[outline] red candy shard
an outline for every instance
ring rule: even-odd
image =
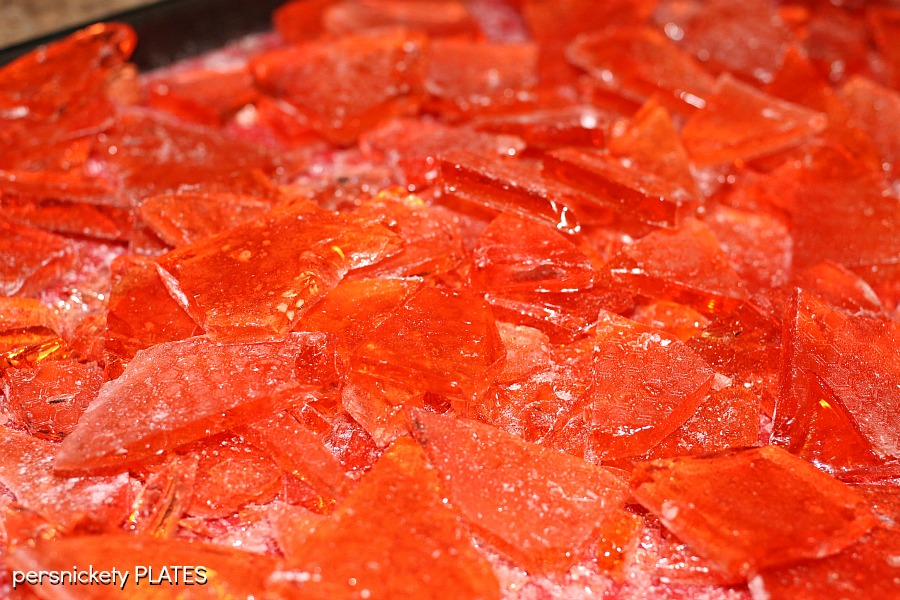
[[[62,573],[69,572],[111,572],[115,568],[120,575],[113,585],[83,585],[80,589],[82,599],[101,600],[121,593],[131,597],[162,598],[170,596],[176,575],[173,566],[185,567],[178,572],[179,588],[190,585],[191,597],[202,598],[240,597],[261,596],[264,592],[266,579],[278,562],[272,558],[228,548],[174,539],[162,539],[149,536],[132,536],[114,534],[38,540],[33,546],[20,547],[9,556],[10,568],[25,572],[38,571]],[[129,575],[120,592],[110,592],[122,584],[123,573]],[[171,579],[167,580],[161,575],[164,571]],[[150,587],[153,580],[159,587]]]
[[[485,392],[496,372],[502,367],[505,352],[490,309],[478,296],[468,291],[456,291],[434,288],[424,288],[406,301],[398,310],[376,327],[354,353],[353,361],[358,371],[397,385],[427,391],[461,401],[463,407]]]
[[[621,28],[610,30],[601,30],[580,36],[573,41],[566,52],[569,61],[588,72],[606,90],[641,104],[655,95],[666,108],[684,114],[704,107],[713,89],[714,79],[693,59],[655,30],[644,28]]]
[[[442,477],[442,487],[457,510],[479,533],[530,571],[547,572],[565,571],[579,560],[604,524],[625,501],[626,492],[622,483],[609,472],[566,454],[525,442],[509,434],[486,425],[418,410],[412,412],[412,433],[425,450],[431,462]]]
[[[178,247],[190,244],[243,223],[262,217],[273,205],[269,202],[252,196],[218,193],[208,194],[172,194],[152,197],[141,204],[140,216],[159,238],[168,244]]]
[[[900,93],[896,90],[891,90],[863,77],[854,77],[841,88],[839,96],[847,107],[850,114],[851,122],[859,127],[871,137],[881,155],[883,169],[891,179],[896,179],[900,173],[900,141],[893,130],[893,125],[900,116]]]
[[[274,28],[282,38],[290,44],[298,44],[314,39],[323,32],[322,20],[326,9],[335,4],[335,0],[302,0],[288,2],[276,9],[272,15]]]
[[[13,494],[17,502],[38,513],[51,522],[69,528],[82,524],[88,528],[113,529],[122,524],[127,517],[131,498],[131,488],[128,475],[124,473],[116,475],[93,475],[81,477],[64,477],[54,473],[54,457],[60,447],[55,444],[0,426],[0,483]]]
[[[592,385],[585,397],[590,429],[591,454],[600,459],[613,459],[643,454],[680,426],[694,413],[713,385],[714,373],[707,363],[678,339],[664,332],[645,327],[627,319],[607,313],[602,315],[591,337],[581,343],[590,349],[592,365]]]
[[[659,329],[674,335],[684,342],[701,333],[710,322],[702,313],[690,307],[669,301],[663,300],[637,306],[631,317],[634,321],[655,329]]]
[[[854,455],[830,455],[826,453],[846,451],[851,440],[862,446],[864,463],[871,461],[871,452],[882,459],[900,457],[900,396],[895,383],[900,375],[900,328],[895,322],[864,316],[853,316],[834,309],[810,293],[799,290],[791,303],[789,324],[786,331],[781,393],[777,403],[774,417],[773,440],[796,452],[807,446],[821,444],[823,448],[812,455],[833,466],[852,466]],[[814,420],[831,419],[831,426],[817,432],[829,436],[820,440],[811,439],[810,423],[818,411],[822,413]]]
[[[762,597],[774,600],[817,600],[823,598],[892,598],[900,594],[900,571],[896,558],[900,553],[900,533],[895,529],[877,527],[857,542],[835,555],[817,560],[804,561],[794,565],[763,570],[750,580],[749,585],[755,597]]]
[[[45,361],[32,368],[10,370],[3,376],[2,383],[9,409],[16,421],[34,436],[50,440],[58,440],[72,431],[84,410],[96,396],[104,380],[103,373],[96,365],[82,363],[70,359],[55,361]]]
[[[430,206],[417,196],[408,194],[401,187],[385,189],[362,206],[355,214],[361,217],[367,217],[374,221],[379,221],[403,240],[402,251],[375,264],[358,270],[353,277],[438,277],[457,268],[465,259],[462,237],[455,214],[441,206]]]
[[[421,283],[414,279],[380,278],[343,280],[319,302],[314,305],[298,322],[295,327],[295,331],[315,331],[327,333],[333,336],[339,353],[345,358],[349,358],[355,350],[373,330],[397,310],[406,299],[420,287]]]
[[[717,81],[706,107],[692,115],[682,130],[683,141],[694,163],[701,166],[747,160],[770,154],[796,145],[812,135],[823,131],[827,124],[826,116],[803,107],[780,100],[736,80],[728,75],[723,75]]]
[[[345,145],[352,143],[360,134],[385,119],[414,113],[422,100],[422,79],[424,71],[424,37],[397,29],[368,35],[350,35],[330,41],[271,51],[254,59],[251,68],[258,85],[268,92],[289,102],[308,118],[311,126],[330,141]]]
[[[411,2],[404,0],[359,0],[336,2],[325,11],[323,22],[325,29],[332,34],[343,35],[393,26],[401,26],[408,29],[425,33],[432,37],[469,37],[477,35],[478,27],[470,14],[466,3],[456,0],[430,0]]]
[[[273,414],[290,406],[297,406],[318,393],[337,376],[328,371],[333,368],[333,349],[324,334],[291,334],[284,342],[218,345],[203,337],[159,344],[138,353],[120,377],[106,384],[73,431],[64,441],[55,464],[57,469],[70,470],[131,464],[187,443]],[[228,381],[221,381],[220,373],[229,373]],[[305,362],[312,357],[318,358],[313,362]]]
[[[372,264],[399,250],[400,242],[388,229],[370,221],[345,215],[321,211],[307,214],[277,214],[232,228],[222,233],[172,251],[158,259],[164,281],[172,294],[194,319],[214,339],[220,341],[272,340],[284,337],[304,313],[338,283],[349,270]]]
[[[466,127],[445,125],[435,121],[424,121],[409,119],[394,119],[362,135],[359,146],[370,155],[381,156],[391,162],[399,171],[405,184],[417,188],[422,188],[433,184],[439,175],[438,158],[450,150],[468,150],[488,155],[513,156],[524,150],[525,144],[522,139],[513,135],[496,135],[478,132]]]
[[[662,230],[653,232],[626,247],[605,266],[611,285],[618,284],[635,293],[654,298],[664,298],[690,306],[708,315],[734,310],[747,299],[744,283],[732,267],[728,258],[714,235],[706,225],[696,220],[689,220],[679,229],[672,231]]]
[[[585,203],[586,196],[581,192],[543,177],[532,168],[515,160],[490,160],[478,154],[465,150],[454,150],[446,153],[440,162],[441,173],[440,182],[445,193],[462,200],[495,210],[512,212],[521,216],[550,224],[567,233],[577,232],[580,228],[573,210],[575,206]]]
[[[877,523],[864,499],[849,487],[774,445],[754,449],[738,450],[702,457],[681,457],[638,464],[632,476],[631,489],[636,499],[649,510],[658,516],[666,527],[704,556],[731,575],[746,576],[767,568],[835,554],[858,540]]]
[[[451,116],[482,112],[494,112],[505,106],[522,102],[528,99],[527,91],[537,83],[536,65],[539,47],[532,43],[518,43],[496,44],[460,39],[433,39],[428,48],[428,61],[425,78],[425,89],[432,96],[430,102],[438,112]]]
[[[127,256],[116,259],[112,264],[112,290],[110,295],[107,318],[106,349],[117,358],[127,362],[139,351],[159,343],[175,341],[201,334],[202,330],[170,295],[161,279],[155,262],[150,259],[136,256]]]
[[[170,113],[183,120],[213,127],[219,126],[240,109],[256,100],[260,93],[255,89],[252,76],[246,68],[222,70],[193,69],[176,73],[166,77],[156,78],[148,86],[148,105]]]
[[[523,113],[487,115],[472,123],[477,130],[515,136],[522,139],[529,149],[546,150],[561,147],[573,146],[604,147],[614,115],[590,105],[578,105],[556,108],[538,109]]]
[[[438,474],[427,462],[422,450],[405,438],[395,443],[363,478],[333,515],[316,523],[303,545],[294,548],[288,564],[270,578],[269,591],[273,597],[284,598],[332,599],[346,597],[448,599],[466,598],[485,600],[501,598],[499,585],[488,563],[472,546],[455,510],[441,498]]]
[[[62,276],[68,269],[72,268],[75,256],[75,248],[67,239],[36,229],[12,222],[0,217],[0,295],[9,296],[16,294],[23,295],[35,295]]]
[[[796,274],[793,282],[795,286],[801,288],[814,294],[828,304],[840,310],[850,314],[880,318],[885,316],[885,309],[881,301],[875,292],[866,282],[853,272],[839,265],[829,262],[822,262]]]
[[[238,435],[221,434],[194,443],[184,448],[185,452],[195,455],[197,462],[196,476],[193,481],[193,494],[185,512],[189,515],[207,518],[228,517],[249,502],[265,503],[273,499],[281,485],[281,471],[268,455],[252,445],[244,438]]]
[[[474,262],[470,277],[470,283],[475,289],[492,291],[573,292],[587,289],[592,286],[595,274],[590,259],[565,236],[547,225],[528,220],[510,213],[502,213],[484,230],[474,251]]]
[[[601,216],[611,211],[623,218],[661,227],[672,227],[676,225],[685,211],[683,206],[693,198],[685,189],[650,172],[627,167],[628,162],[597,151],[572,148],[564,148],[548,153],[544,159],[544,167],[549,177],[581,191],[589,198],[580,208],[586,216],[594,212]]]
[[[287,411],[265,418],[237,430],[255,445],[267,451],[281,469],[307,484],[321,496],[321,507],[329,507],[344,495],[344,487],[347,482],[342,466],[319,439]]]

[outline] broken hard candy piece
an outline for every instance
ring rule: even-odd
[[[500,588],[488,562],[474,549],[456,511],[442,498],[438,471],[429,465],[423,451],[406,437],[395,443],[363,478],[333,515],[317,522],[311,532],[301,523],[301,533],[307,537],[302,545],[294,545],[287,565],[273,574],[269,581],[269,591],[273,597],[321,599],[344,598],[418,598],[432,600],[467,598],[482,600],[500,599]]]
[[[165,242],[176,247],[187,245],[241,224],[261,217],[272,207],[271,203],[253,196],[219,193],[195,194],[182,193],[155,196],[144,201],[140,208],[141,219]]]
[[[254,102],[259,97],[259,91],[255,88],[252,76],[246,67],[234,69],[191,69],[166,76],[156,77],[147,85],[148,105],[170,113],[185,121],[217,127],[243,107]]]
[[[631,489],[635,498],[658,517],[666,527],[700,554],[731,575],[748,576],[767,568],[835,554],[858,540],[877,523],[865,499],[851,488],[778,447],[767,446],[698,457],[681,457],[638,464],[632,476]]]
[[[473,125],[477,130],[515,136],[523,140],[529,149],[547,150],[562,147],[574,146],[603,147],[615,115],[609,112],[600,110],[590,105],[577,105],[563,107],[541,108],[523,113],[487,115],[476,120]]]
[[[339,353],[345,358],[349,358],[357,347],[362,343],[372,330],[379,325],[398,309],[403,302],[421,286],[421,281],[414,279],[374,278],[343,280],[319,302],[314,305],[295,325],[294,331],[314,331],[327,333],[333,336]]]
[[[303,403],[337,378],[327,373],[334,365],[334,348],[324,334],[289,334],[285,341],[254,344],[216,344],[203,337],[159,344],[137,354],[120,377],[106,384],[61,447],[54,466],[61,470],[80,470],[103,466],[119,467],[143,460],[185,444]],[[306,362],[316,356],[316,362]]]
[[[595,213],[601,216],[612,211],[620,219],[639,222],[660,227],[675,227],[687,211],[687,206],[692,199],[691,194],[676,183],[649,172],[628,165],[628,159],[622,159],[591,149],[564,148],[548,153],[544,158],[543,164],[548,177],[580,191],[585,195],[586,199],[578,208],[586,217]]]
[[[30,546],[18,548],[8,559],[11,568],[22,571],[79,572],[116,570],[120,575],[115,584],[122,584],[121,590],[125,597],[137,597],[160,600],[171,597],[173,589],[189,589],[191,598],[261,597],[264,592],[266,578],[275,568],[277,561],[273,558],[220,546],[147,536],[133,536],[111,534],[60,538],[41,540]],[[80,596],[86,600],[100,600],[110,597],[113,585],[79,585]],[[123,574],[129,576],[123,584],[121,578]]]
[[[669,109],[684,114],[689,114],[699,108],[703,108],[712,93],[714,79],[702,66],[659,32],[648,28],[624,27],[610,30],[604,29],[579,36],[567,47],[566,56],[570,62],[588,72],[604,89],[638,103],[642,103],[656,94],[661,103]]]
[[[75,260],[75,247],[67,239],[5,219],[0,216],[0,276],[0,295],[9,296],[16,294],[23,295],[35,295],[57,280],[68,270],[72,268]]]
[[[831,307],[809,292],[798,290],[790,306],[790,320],[787,325],[781,392],[776,405],[773,440],[795,450],[810,442],[823,444],[823,451],[843,438],[856,440],[871,449],[881,459],[900,457],[900,390],[895,386],[900,377],[900,327],[893,321],[847,314]],[[835,439],[808,440],[811,413],[820,407],[828,409],[833,415],[832,426],[818,432],[823,435],[830,430]]]
[[[475,37],[479,30],[465,3],[458,0],[431,0],[424,2],[409,2],[402,0],[365,0],[361,2],[355,1],[334,2],[324,13],[323,23],[329,34],[344,35],[393,26],[401,26],[408,29],[425,33],[432,37]]]
[[[253,59],[251,69],[258,85],[264,90],[289,102],[308,118],[311,126],[333,143],[347,145],[355,141],[360,134],[387,118],[411,114],[417,110],[423,98],[422,83],[424,72],[424,48],[427,37],[397,28],[366,34],[350,35],[330,40],[271,51]]]
[[[413,295],[394,313],[373,330],[356,350],[353,358],[354,370],[405,387],[414,387],[461,401],[463,406],[484,392],[503,363],[505,352],[490,309],[482,299],[470,291],[458,291],[427,287]]]
[[[420,188],[426,187],[435,182],[439,174],[438,158],[449,150],[466,149],[489,155],[514,156],[525,149],[525,143],[518,137],[511,135],[485,133],[461,126],[452,126],[433,121],[423,121],[416,119],[394,119],[362,135],[359,146],[369,155],[382,156],[396,166],[403,176],[403,183]]]
[[[126,520],[131,503],[131,488],[128,475],[124,473],[116,475],[90,475],[82,477],[66,477],[54,473],[54,458],[59,449],[59,445],[4,427],[0,428],[0,483],[13,494],[17,502],[42,515],[51,522],[69,528],[82,524],[89,528],[114,529]]]
[[[675,336],[650,328],[616,315],[603,313],[592,336],[579,343],[590,350],[592,363],[592,386],[585,395],[586,409],[589,416],[592,455],[602,459],[613,459],[643,454],[674,431],[693,415],[713,384],[714,374],[708,364]]]
[[[262,219],[241,225],[171,252],[158,259],[164,281],[172,294],[194,319],[213,339],[224,341],[281,339],[311,306],[333,289],[349,270],[372,264],[398,251],[401,245],[398,237],[379,224],[357,217],[319,211],[299,214],[273,214]]]
[[[682,130],[683,141],[694,163],[699,166],[747,160],[773,153],[796,145],[806,138],[824,130],[827,125],[827,116],[769,95],[724,74],[717,81],[706,107],[692,115]]]
[[[837,554],[816,560],[806,560],[797,564],[763,570],[750,580],[749,585],[754,597],[775,600],[817,600],[823,598],[891,598],[900,595],[900,567],[897,563],[897,558],[900,554],[900,532],[893,528],[876,527],[871,532]]]
[[[10,410],[16,421],[34,436],[56,441],[72,431],[81,415],[88,405],[96,396],[104,380],[102,370],[95,365],[69,360],[45,361],[32,368],[10,370],[2,377],[2,384]]]
[[[666,299],[690,306],[707,315],[712,315],[733,310],[748,298],[744,283],[735,271],[717,239],[706,225],[696,220],[689,220],[680,228],[674,231],[662,230],[651,233],[626,247],[605,266],[610,281],[623,286],[635,293],[652,298]]]
[[[235,513],[247,503],[254,502],[262,504],[271,501],[281,487],[281,471],[267,453],[251,444],[239,435],[224,433],[191,444],[184,448],[183,452],[193,455],[197,463],[196,475],[193,480],[193,492],[191,500],[185,511],[188,515],[206,518],[226,517]]]
[[[576,457],[529,443],[493,427],[479,423],[436,414],[422,410],[412,410],[411,415],[411,431],[428,455],[430,461],[442,477],[442,486],[454,506],[480,535],[530,571],[545,572],[563,572],[579,561],[607,522],[614,522],[614,513],[623,507],[627,495],[623,484],[607,470],[591,465]]]
[[[342,498],[347,480],[341,465],[325,446],[323,442],[288,412],[281,412],[236,430],[256,446],[266,451],[281,469],[304,482],[320,495],[323,512],[329,512],[335,501]]]
[[[201,334],[202,330],[170,295],[159,275],[156,263],[152,259],[135,256],[121,256],[112,263],[112,288],[108,307],[107,320],[106,350],[120,360],[127,362],[139,351],[160,343],[175,341]]]
[[[475,289],[490,291],[528,291],[539,292],[582,291],[592,286],[595,274],[589,258],[568,238],[548,225],[535,222],[510,213],[502,213],[484,230],[474,251],[474,263],[470,275],[470,283]]]
[[[566,233],[574,233],[580,230],[574,208],[587,200],[585,194],[575,189],[544,177],[532,167],[519,161],[490,159],[469,150],[452,150],[444,154],[440,162],[440,180],[443,192],[464,201],[499,211],[508,211],[527,218],[547,223]]]

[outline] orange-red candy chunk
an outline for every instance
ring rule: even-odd
[[[609,472],[570,455],[529,443],[488,425],[418,410],[412,412],[412,433],[425,450],[431,462],[442,477],[442,486],[452,503],[477,532],[528,570],[543,573],[562,572],[578,562],[608,520],[623,506],[627,495],[624,484]]]
[[[399,250],[401,244],[396,235],[377,223],[351,216],[320,212],[275,214],[241,225],[175,250],[158,259],[164,281],[172,294],[194,319],[213,339],[224,341],[251,341],[283,338],[305,312],[337,285],[349,270],[372,264]]]
[[[70,241],[62,237],[10,221],[0,217],[0,293],[4,296],[19,295],[34,295],[58,279],[73,266],[75,249]]]
[[[500,587],[488,563],[472,546],[465,528],[456,512],[441,494],[439,472],[430,465],[421,449],[404,437],[395,443],[363,478],[333,515],[316,523],[312,532],[300,531],[307,538],[302,545],[294,546],[287,565],[269,579],[269,593],[276,598],[302,598],[328,600],[335,598],[414,598],[426,600],[499,600]]]
[[[458,0],[431,0],[411,2],[404,0],[351,0],[334,3],[324,11],[323,24],[328,33],[339,35],[355,33],[370,29],[376,29],[393,26],[401,26],[412,30],[424,32],[431,37],[475,37],[478,33],[478,27],[472,18],[465,3]]]
[[[804,461],[775,446],[757,448],[696,457],[680,457],[639,464],[632,475],[631,488],[635,498],[658,517],[664,525],[698,552],[731,575],[750,576],[766,568],[835,554],[858,540],[877,523],[864,498],[852,489]]]
[[[143,202],[140,208],[140,216],[159,238],[168,244],[177,247],[187,245],[248,221],[262,217],[271,207],[271,203],[253,196],[222,193],[182,193],[154,196]]]
[[[315,396],[336,377],[328,372],[334,369],[334,349],[324,334],[291,334],[285,341],[254,344],[216,344],[203,337],[159,344],[137,354],[121,376],[105,385],[73,431],[64,441],[55,464],[61,470],[131,464],[241,424],[261,419]]]

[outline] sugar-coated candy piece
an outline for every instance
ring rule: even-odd
[[[680,457],[638,464],[632,476],[631,489],[635,498],[658,517],[667,528],[730,575],[750,576],[766,568],[834,554],[856,542],[877,523],[864,498],[848,486],[776,446],[765,446],[760,448],[728,451],[724,453],[697,457]]]
[[[662,230],[651,233],[626,247],[605,266],[610,281],[624,286],[632,292],[653,298],[662,298],[688,305],[709,316],[733,310],[747,299],[747,291],[744,283],[734,269],[715,236],[704,223],[691,219],[676,231]]]
[[[444,192],[462,200],[498,211],[507,211],[532,219],[548,223],[567,233],[577,232],[580,228],[575,212],[575,207],[586,202],[587,196],[582,192],[544,177],[532,167],[517,161],[491,159],[467,150],[453,150],[444,154],[440,163],[441,175],[439,181]]]
[[[219,193],[181,193],[153,196],[141,204],[140,214],[145,223],[165,242],[176,247],[187,245],[245,222],[254,220],[263,216],[272,206],[270,202],[253,196]]]
[[[900,457],[900,393],[895,385],[900,373],[900,329],[896,322],[878,318],[851,315],[833,308],[811,293],[798,289],[789,308],[782,372],[782,389],[775,408],[773,439],[795,451],[807,445],[820,443],[824,452],[841,452],[841,444],[855,440],[883,459]],[[810,420],[820,407],[827,410],[823,418],[831,416],[832,426],[817,432],[834,438],[809,441]],[[841,462],[836,455],[828,463]]]
[[[692,115],[682,130],[683,141],[694,163],[701,166],[752,159],[792,147],[809,137],[824,130],[827,124],[827,116],[801,106],[779,100],[735,79],[729,75],[723,75],[717,80],[706,107]]]
[[[325,334],[290,334],[285,341],[253,344],[216,344],[203,337],[159,344],[138,353],[119,378],[107,383],[63,444],[54,464],[61,470],[128,465],[239,425],[264,418],[291,406],[300,405],[334,380],[334,349]],[[319,360],[307,362],[313,356]],[[220,380],[227,373],[227,381]]]
[[[283,471],[305,482],[320,495],[323,508],[330,508],[335,500],[343,497],[346,480],[343,469],[340,464],[324,445],[323,441],[306,428],[289,412],[282,412],[242,427],[237,430],[253,444],[265,450]]]
[[[762,570],[748,582],[754,598],[764,598],[768,600],[817,600],[821,598],[892,598],[900,594],[900,570],[896,558],[900,553],[900,533],[894,528],[877,527],[857,542],[835,555],[815,560],[808,560],[791,565]]]
[[[458,291],[428,287],[414,294],[395,312],[372,331],[355,351],[353,359],[356,370],[401,386],[412,386],[461,401],[462,407],[485,392],[494,375],[502,366],[505,352],[490,309],[478,296],[469,291]]]
[[[3,268],[0,272],[0,295],[9,296],[16,294],[34,295],[62,276],[64,272],[72,267],[75,257],[75,249],[67,239],[5,219],[0,216],[0,264]]]
[[[401,26],[411,30],[427,33],[431,37],[472,37],[478,34],[478,27],[469,12],[467,5],[459,0],[430,0],[419,2],[409,2],[405,0],[347,0],[340,2],[335,2],[323,14],[323,25],[328,32],[337,35],[357,33],[369,29],[376,29],[393,26]]]
[[[592,385],[584,399],[584,406],[589,420],[590,452],[601,459],[612,459],[643,454],[684,423],[696,410],[713,384],[714,373],[707,363],[680,340],[664,332],[645,327],[622,317],[606,313],[601,316],[592,336],[579,343],[589,349],[592,363]]]
[[[158,272],[155,262],[150,259],[136,256],[122,256],[112,263],[112,288],[109,301],[107,319],[106,349],[118,359],[128,361],[139,351],[159,343],[175,341],[201,334],[202,330],[169,294]]]
[[[294,547],[288,562],[270,577],[268,590],[272,597],[322,599],[345,597],[373,598],[396,598],[405,597],[438,600],[464,598],[491,600],[500,598],[500,588],[488,562],[474,549],[454,508],[442,499],[438,472],[430,465],[421,449],[405,438],[396,442],[363,478],[333,515],[316,523],[313,531],[299,531],[307,537],[304,543]]]
[[[349,270],[372,264],[399,250],[401,243],[395,235],[382,226],[369,220],[346,215],[319,211],[295,213],[278,213],[241,225],[175,250],[158,259],[164,281],[172,294],[194,319],[214,339],[222,341],[280,339],[287,334],[300,317],[340,281]]]
[[[271,51],[254,59],[251,68],[258,85],[268,92],[289,102],[308,118],[311,126],[333,143],[347,145],[355,141],[360,134],[385,119],[415,113],[423,99],[424,49],[426,37],[396,29],[363,35],[348,35],[327,42],[323,41]]]
[[[96,396],[104,380],[102,372],[96,365],[78,362],[72,359],[43,362],[31,368],[10,370],[1,378],[10,413],[15,416],[15,422],[37,437],[57,441],[72,431],[81,415],[88,405]]]
[[[470,282],[475,289],[496,291],[511,290],[542,292],[553,291],[581,291],[592,286],[595,274],[589,258],[567,237],[546,224],[542,224],[508,213],[502,213],[484,230],[474,251],[474,263],[470,275]]]
[[[490,542],[528,570],[543,572],[565,571],[582,557],[590,543],[617,509],[623,506],[626,495],[623,483],[605,469],[591,465],[578,458],[530,443],[488,425],[418,410],[411,412],[411,431],[428,455],[430,461],[442,477],[442,486],[451,502],[474,528]]]
[[[89,530],[93,528],[112,530],[124,522],[130,508],[132,491],[128,475],[124,473],[116,475],[87,475],[75,477],[67,477],[54,472],[54,458],[59,449],[59,445],[4,427],[0,428],[0,483],[13,494],[17,502],[40,514],[51,522],[67,528],[83,525]]]
[[[371,330],[379,325],[399,308],[402,303],[422,284],[416,279],[375,278],[343,280],[327,295],[299,320],[295,327],[295,331],[319,331],[334,335],[339,354],[348,358],[369,334]]]
[[[577,37],[567,49],[567,58],[575,65],[585,70],[607,90],[641,104],[656,93],[662,104],[671,110],[685,114],[706,106],[709,97],[712,93],[714,80],[698,63],[654,29],[625,27],[611,30],[602,30]]]

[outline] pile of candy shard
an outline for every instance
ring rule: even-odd
[[[123,24],[97,24],[0,68],[0,596],[53,598],[554,599],[816,600],[900,598],[900,9],[888,2],[785,0],[306,0],[287,3],[274,14],[274,31],[154,72],[139,74],[129,61],[137,36]],[[25,574],[115,569],[131,574],[122,592],[102,583],[32,586]]]

